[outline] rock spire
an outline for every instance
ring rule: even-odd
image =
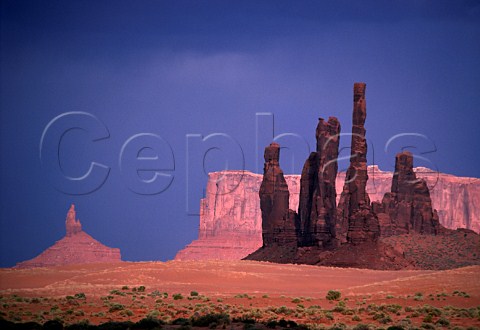
[[[337,223],[338,236],[340,240],[355,244],[371,241],[375,241],[380,236],[380,229],[378,219],[371,209],[369,196],[366,191],[366,187],[368,178],[367,169],[367,144],[365,136],[366,132],[364,125],[366,118],[366,102],[365,97],[366,83],[355,83],[354,86],[353,124],[352,129],[350,165],[347,171],[343,191],[340,198],[339,207],[339,220]]]
[[[269,246],[273,244],[290,245],[296,245],[297,240],[295,224],[295,213],[289,209],[289,190],[282,170],[279,165],[280,147],[277,143],[272,143],[265,149],[264,156],[265,162],[263,179],[259,190],[260,206],[262,213],[262,228],[263,246]]]
[[[82,231],[82,227],[80,221],[81,220],[76,219],[76,215],[75,208],[74,204],[71,204],[69,211],[68,211],[65,223],[66,227],[66,236],[69,237],[78,233]]]
[[[335,235],[336,217],[336,179],[338,167],[337,160],[338,156],[339,136],[341,130],[339,120],[335,117],[329,117],[328,122],[321,118],[319,120],[316,131],[316,152],[311,153],[309,157],[306,161],[302,171],[298,213],[299,217],[299,246],[329,246],[336,234]]]
[[[396,155],[395,164],[395,171],[392,179],[391,192],[385,194],[381,203],[378,202],[372,203],[373,210],[377,213],[381,223],[382,232],[382,236],[390,236],[394,235],[407,234],[413,231],[422,234],[437,234],[441,227],[439,223],[437,212],[432,207],[432,203],[429,190],[424,179],[418,179],[413,169],[413,155],[408,151],[404,151]]]

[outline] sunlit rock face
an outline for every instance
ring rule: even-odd
[[[82,230],[80,220],[76,219],[76,214],[74,205],[72,204],[67,214],[65,225],[66,225],[66,236],[34,258],[17,264],[16,267],[21,268],[54,266],[72,264],[104,263],[117,262],[121,261],[120,249],[116,248],[111,248],[104,245],[99,242]]]
[[[387,236],[407,234],[414,232],[421,234],[431,234],[435,235],[439,233],[443,227],[439,223],[437,212],[433,209],[429,190],[425,180],[417,178],[416,174],[413,170],[413,155],[407,150],[396,155],[395,170],[392,180],[392,184],[391,191],[386,193],[381,202],[373,202],[372,207],[380,220],[382,230],[381,232],[382,236]]]
[[[262,230],[259,191],[262,180],[262,175],[244,171],[223,171],[210,173],[204,198],[200,203],[200,215],[199,238],[178,253],[175,259],[180,260],[196,260],[213,259],[238,260],[252,253],[262,246]],[[413,168],[418,178],[424,179],[429,189],[433,208],[437,210],[440,224],[450,229],[465,228],[480,233],[480,179],[464,177],[458,177],[449,174],[439,173],[424,167]],[[371,201],[381,202],[385,194],[391,190],[393,173],[389,171],[381,171],[377,165],[367,166],[368,178],[366,189]],[[298,210],[300,187],[300,175],[284,175],[290,192],[289,209]],[[344,184],[345,172],[340,172],[336,179],[337,201],[338,203]]]

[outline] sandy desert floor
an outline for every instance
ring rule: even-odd
[[[350,327],[363,324],[386,328],[392,325],[401,325],[405,328],[414,327],[435,328],[480,327],[480,265],[445,271],[381,271],[310,266],[304,265],[282,265],[262,262],[244,261],[212,261],[190,262],[171,261],[167,262],[125,262],[114,264],[93,264],[31,269],[0,269],[0,313],[3,318],[17,322],[34,321],[41,323],[53,319],[59,319],[68,324],[86,320],[94,324],[110,321],[137,320],[147,317],[154,317],[169,322],[176,319],[214,313],[226,313],[233,319],[252,319],[262,322],[284,319],[307,325],[311,328],[328,328],[342,323]],[[330,300],[325,297],[330,289],[341,293],[340,299]]]

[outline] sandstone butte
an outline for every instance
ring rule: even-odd
[[[176,260],[225,259],[237,259],[245,256],[263,246],[278,245],[335,247],[346,242],[354,244],[376,242],[382,225],[382,236],[401,235],[412,231],[424,234],[436,234],[442,226],[453,229],[465,228],[480,232],[480,212],[476,206],[480,201],[480,183],[478,179],[462,178],[434,172],[425,168],[413,169],[413,157],[408,152],[397,155],[396,164],[399,175],[381,171],[375,166],[367,167],[364,121],[366,117],[365,84],[357,83],[354,87],[354,99],[352,149],[351,163],[347,173],[340,173],[337,177],[337,165],[318,171],[338,156],[338,140],[333,139],[340,131],[340,126],[335,117],[330,117],[327,123],[320,117],[316,132],[317,151],[312,153],[306,161],[301,176],[284,176],[279,166],[279,147],[275,142],[265,149],[265,159],[264,176],[242,171],[230,171],[210,173],[206,196],[201,202],[199,238],[177,254]],[[299,241],[295,242],[292,225],[296,216],[293,210],[298,210]],[[413,213],[407,215],[406,210],[411,208]],[[261,256],[257,256],[261,260],[269,260]],[[275,249],[263,253],[271,254]],[[262,241],[262,221],[264,237]],[[414,223],[411,229],[408,222]],[[345,185],[345,176],[349,179]],[[288,254],[286,249],[281,254]]]
[[[18,268],[41,267],[65,265],[72,264],[105,263],[120,262],[121,260],[120,250],[117,248],[112,248],[105,246],[83,231],[80,221],[76,217],[75,206],[72,204],[67,214],[65,225],[66,225],[66,235],[52,246],[48,248],[39,255],[33,259],[18,263],[15,267]]]
[[[176,254],[175,260],[204,260],[208,259],[239,260],[256,250],[262,245],[262,221],[260,205],[259,191],[263,176],[249,171],[222,171],[209,173],[205,197],[200,202],[200,221],[198,238]],[[433,208],[437,210],[440,224],[449,229],[465,228],[480,233],[480,202],[480,179],[476,178],[460,177],[435,171],[424,167],[413,168],[417,176],[425,180],[429,188]],[[384,196],[391,188],[393,171],[383,171],[376,165],[371,165],[367,167],[369,179],[366,188],[372,202],[381,202]],[[300,175],[284,175],[290,192],[289,209],[297,210],[299,205],[300,185]],[[345,172],[339,172],[336,180],[337,204],[344,186]]]

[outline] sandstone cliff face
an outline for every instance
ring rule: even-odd
[[[66,236],[34,258],[17,264],[15,267],[19,268],[40,267],[54,266],[70,264],[81,264],[107,262],[121,262],[120,250],[117,248],[110,248],[102,244],[83,231],[81,225],[80,221],[76,219],[76,215],[74,206],[73,204],[67,214],[66,223]]]
[[[228,260],[240,260],[262,246],[262,223],[259,192],[263,176],[246,171],[233,171],[210,172],[204,199],[200,200],[200,221],[198,238],[177,253],[174,260],[205,260],[209,259]],[[284,175],[290,192],[289,209],[293,210],[298,208],[300,185],[299,175]]]
[[[200,215],[199,238],[178,253],[175,260],[196,260],[215,259],[238,260],[257,250],[262,245],[260,201],[258,195],[259,189],[262,179],[262,175],[246,171],[224,171],[210,173],[205,196],[200,203]],[[440,223],[447,228],[453,229],[464,228],[480,233],[480,178],[457,177],[449,174],[439,173],[423,167],[413,168],[418,178],[424,179],[429,187],[432,201],[432,207],[437,210]],[[366,188],[371,200],[381,202],[385,193],[391,190],[393,173],[389,171],[381,171],[377,165],[367,167],[369,179]],[[290,194],[289,209],[294,210],[298,209],[300,189],[300,175],[285,175]],[[346,172],[340,172],[336,178],[337,202],[340,198]]]
[[[413,169],[417,177],[425,180],[426,184],[429,189],[432,202],[432,207],[437,210],[440,224],[449,229],[465,228],[480,233],[480,199],[480,179],[476,178],[462,177],[458,177],[450,174],[440,173],[424,167],[418,167]],[[372,201],[377,201],[381,202],[385,193],[390,191],[392,181],[393,173],[389,171],[382,171],[376,166],[368,166],[369,180],[367,184],[367,191]],[[340,175],[336,180],[343,181]]]

